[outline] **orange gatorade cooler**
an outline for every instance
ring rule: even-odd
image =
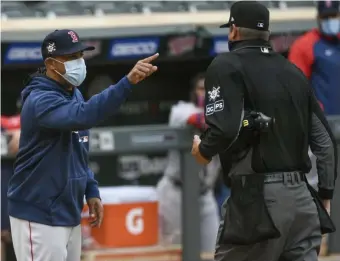
[[[82,221],[83,231],[87,231],[87,237],[91,236],[93,242],[102,247],[129,247],[150,246],[158,244],[158,210],[157,195],[154,187],[123,186],[121,187],[108,187],[100,188],[100,193],[104,207],[104,217],[103,222],[100,228],[92,228],[89,233],[88,220],[88,209],[86,205],[83,211],[83,217]]]

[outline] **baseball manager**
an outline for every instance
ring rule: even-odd
[[[207,71],[205,84],[206,92],[205,118],[209,128],[201,137],[195,136],[193,143],[192,153],[199,163],[207,164],[214,155],[219,154],[225,181],[231,188],[231,196],[224,202],[223,221],[218,232],[215,260],[232,261],[243,261],[247,260],[258,261],[316,261],[322,233],[328,233],[335,230],[326,210],[329,206],[333,193],[337,170],[337,154],[336,143],[321,109],[303,73],[280,54],[274,52],[269,43],[269,9],[255,1],[239,1],[232,5],[228,24],[221,26],[229,28],[229,53],[220,55],[214,59]],[[317,158],[317,166],[319,178],[318,194],[306,182],[305,173],[310,172],[311,164],[308,154],[309,146]]]
[[[45,68],[32,75],[22,93],[21,132],[19,150],[15,163],[14,174],[9,183],[8,196],[8,206],[15,253],[18,261],[75,261],[80,260],[81,250],[81,229],[80,224],[84,195],[89,206],[92,227],[99,227],[104,216],[97,183],[92,172],[88,167],[89,129],[115,113],[119,107],[125,100],[135,84],[147,77],[158,69],[150,63],[159,55],[154,55],[138,62],[130,72],[115,85],[110,86],[102,92],[94,96],[85,102],[78,88],[86,78],[86,67],[82,52],[94,50],[81,42],[77,33],[71,30],[57,30],[46,36],[42,44],[42,52]]]

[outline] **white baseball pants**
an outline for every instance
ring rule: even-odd
[[[173,184],[167,176],[164,176],[159,182],[157,186],[157,190],[159,202],[159,211],[161,226],[161,240],[162,244],[181,244],[182,221],[181,216],[181,207],[182,201],[181,194],[181,190]],[[206,194],[200,197],[199,202],[201,209],[200,225],[201,233],[201,251],[210,253],[214,252],[215,248],[217,234],[220,220],[218,212],[218,206],[211,190]]]
[[[79,225],[75,227],[60,227],[50,226],[10,217],[10,220],[13,244],[17,261],[79,261],[81,256],[81,226]]]

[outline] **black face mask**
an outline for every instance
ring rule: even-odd
[[[228,48],[230,52],[233,48],[233,45],[235,41],[231,40],[229,40],[229,35],[228,38]],[[232,29],[231,27],[229,33],[233,32],[232,31],[231,29]]]
[[[233,48],[234,41],[232,41],[228,40],[228,48],[230,52]]]

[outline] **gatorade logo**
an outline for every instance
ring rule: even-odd
[[[143,208],[134,208],[129,211],[126,216],[125,225],[127,231],[133,235],[139,235],[143,233],[144,229],[144,222],[143,218],[144,210]]]

